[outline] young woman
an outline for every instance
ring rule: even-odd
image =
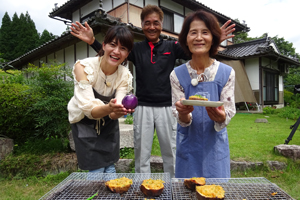
[[[79,167],[81,170],[89,170],[90,172],[115,173],[114,163],[119,160],[119,150],[120,142],[118,118],[134,111],[129,109],[124,108],[121,102],[124,96],[132,90],[132,75],[128,69],[124,66],[127,61],[127,57],[133,46],[133,36],[129,30],[123,26],[115,26],[110,28],[107,32],[102,45],[102,49],[99,53],[99,57],[92,57],[77,61],[73,67],[74,83],[74,95],[71,99],[68,105],[69,117],[75,144]]]
[[[210,13],[203,11],[198,11],[193,13],[185,18],[179,38],[180,45],[192,59],[188,62],[174,69],[170,75],[170,79],[172,88],[172,97],[173,113],[177,119],[178,124],[177,129],[177,140],[175,177],[180,178],[202,177],[211,178],[230,178],[230,158],[227,131],[226,127],[235,113],[234,89],[235,81],[235,71],[229,66],[219,62],[213,58],[217,53],[220,42],[221,32],[216,18]],[[183,105],[180,100],[186,99],[195,94],[205,96],[210,101],[221,101],[225,104],[217,108],[213,107],[192,106]]]

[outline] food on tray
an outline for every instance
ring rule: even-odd
[[[200,186],[205,185],[206,182],[204,177],[192,177],[194,178],[186,179],[184,181],[184,185],[189,189],[194,191],[196,186]]]
[[[221,186],[212,184],[214,185],[212,185],[196,186],[196,195],[198,200],[223,200],[225,195],[225,191],[224,190]]]
[[[271,193],[272,196],[274,196],[278,193],[276,192]]]
[[[111,192],[118,193],[123,194],[121,193],[127,192],[132,184],[132,179],[129,179],[125,177],[122,177],[122,178],[110,180],[105,183],[105,185]]]
[[[163,191],[164,187],[163,183],[165,183],[165,182],[159,179],[155,180],[150,178],[143,181],[140,187],[140,188],[144,195],[151,197],[156,197],[161,195]]]
[[[199,100],[208,101],[208,99],[207,98],[200,95],[191,95],[193,96],[189,96],[189,100]]]

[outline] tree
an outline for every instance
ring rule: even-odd
[[[15,12],[12,19],[12,21],[6,11],[6,13],[2,19],[2,25],[0,29],[0,53],[2,53],[2,58],[8,61],[15,59],[41,45],[56,37],[51,33],[46,30],[44,30],[41,36],[36,29],[35,24],[27,11],[25,15],[21,13],[19,18]]]
[[[49,32],[45,29],[42,33],[40,37],[38,46],[39,46],[53,39],[55,39],[55,35],[53,35],[53,34]]]
[[[277,35],[274,37],[272,37],[272,39],[280,50],[281,54],[285,55],[286,56],[293,57],[297,57],[300,62],[299,56],[300,55],[296,53],[296,49],[293,47],[293,43],[287,41],[283,38],[279,38]]]
[[[10,60],[10,55],[9,55],[12,49],[11,43],[11,36],[10,34],[11,30],[11,26],[12,22],[10,17],[9,16],[7,12],[6,12],[2,19],[2,24],[0,30],[0,53],[2,53],[2,58],[5,60]]]

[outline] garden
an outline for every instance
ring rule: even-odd
[[[22,71],[9,70],[10,75],[1,71],[0,94],[0,139],[6,137],[14,140],[14,152],[0,161],[0,200],[5,199],[39,199],[73,172],[77,173],[78,169],[59,173],[51,173],[46,170],[51,169],[51,160],[55,157],[66,157],[71,151],[69,146],[68,133],[70,129],[68,120],[67,103],[73,95],[73,85],[71,72],[63,65],[55,64],[45,65],[39,68],[32,65]],[[258,168],[240,171],[232,171],[232,178],[257,177],[264,177],[273,183],[277,185],[295,199],[300,199],[300,161],[287,158],[274,151],[274,147],[284,143],[291,131],[290,126],[294,124],[300,115],[300,95],[295,95],[291,92],[285,90],[285,107],[278,109],[271,107],[265,107],[262,113],[237,113],[232,119],[228,127],[228,131],[231,160],[237,161],[264,162],[263,166]],[[277,161],[286,163],[286,168],[281,170],[272,170],[266,165],[267,161]],[[134,159],[133,149],[124,147],[121,151],[121,158],[127,158]],[[152,151],[152,155],[160,156],[160,149],[157,137],[155,134]],[[300,134],[298,129],[288,145],[300,145]],[[254,123],[257,118],[267,119],[269,123]],[[132,123],[132,115],[128,115],[125,123]],[[134,173],[133,165],[130,171]]]

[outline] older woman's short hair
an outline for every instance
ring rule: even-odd
[[[211,49],[210,48],[209,55],[210,57],[214,57],[218,52],[218,48],[220,43],[221,33],[220,27],[216,17],[212,14],[208,12],[201,10],[199,10],[192,13],[186,17],[182,26],[182,29],[179,35],[179,39],[178,39],[180,44],[188,56],[191,56],[192,54],[187,45],[187,36],[189,32],[190,26],[191,23],[195,20],[202,20],[205,24],[207,28],[211,31],[213,37]]]

